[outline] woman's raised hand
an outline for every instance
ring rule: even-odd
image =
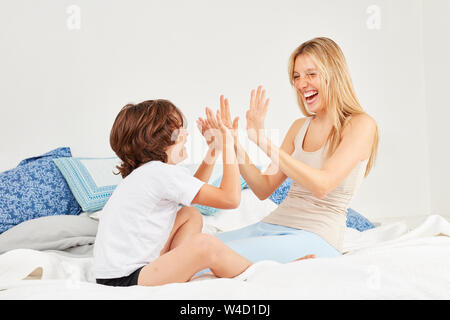
[[[206,121],[209,128],[215,130],[219,130],[221,134],[226,135],[231,135],[231,133],[229,129],[225,126],[221,118],[219,109],[218,111],[217,109],[216,115],[214,115],[213,111],[207,107],[205,108],[206,116]]]
[[[237,142],[238,132],[238,123],[239,117],[235,117],[233,121],[231,120],[231,116],[230,112],[229,103],[228,99],[221,95],[220,98],[220,116],[223,123],[230,131],[233,136],[235,144]]]
[[[253,89],[251,92],[250,103],[250,109],[246,112],[247,128],[247,132],[249,139],[256,143],[258,143],[259,138],[261,134],[264,134],[264,125],[265,117],[267,112],[270,99],[265,96],[266,93],[262,86],[258,86],[257,90]]]

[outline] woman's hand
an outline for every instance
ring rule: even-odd
[[[265,97],[265,91],[260,85],[257,89],[256,94],[254,89],[251,91],[250,106],[249,110],[246,112],[247,126],[247,132],[249,139],[257,144],[261,141],[261,137],[265,135],[264,129],[264,123],[270,99]]]
[[[235,117],[233,121],[231,120],[231,116],[230,112],[229,103],[228,99],[221,95],[220,98],[220,116],[223,123],[230,131],[233,136],[234,140],[234,144],[236,145],[238,141],[238,123],[239,117]]]
[[[231,130],[228,129],[223,122],[220,115],[220,111],[218,109],[215,116],[213,112],[213,111],[207,107],[205,108],[206,116],[206,121],[208,128],[213,132],[206,132],[207,136],[212,135],[214,139],[214,140],[219,137],[216,136],[220,135],[223,139],[227,136],[231,136]]]

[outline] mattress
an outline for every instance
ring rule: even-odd
[[[272,261],[263,261],[253,264],[242,274],[232,279],[217,278],[213,275],[207,274],[188,282],[151,287],[135,286],[123,288],[96,284],[90,273],[92,258],[88,250],[92,245],[88,234],[79,235],[75,246],[64,250],[60,241],[57,249],[41,248],[15,248],[0,254],[0,299],[149,299],[153,300],[168,299],[208,300],[213,299],[228,300],[241,299],[262,300],[323,299],[450,299],[450,223],[443,217],[436,214],[426,217],[413,228],[404,221],[384,223],[375,228],[362,232],[349,228],[345,230],[344,247],[345,254],[336,258],[309,259],[283,264]],[[244,191],[240,207],[232,210],[221,210],[213,216],[204,216],[204,232],[211,233],[233,230],[258,221],[277,206],[269,200],[260,201],[249,191]],[[82,214],[79,219],[101,219],[101,211],[94,215]]]

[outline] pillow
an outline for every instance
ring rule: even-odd
[[[292,179],[288,178],[273,192],[273,193],[269,198],[275,203],[279,205],[286,197],[288,193],[292,183],[293,182]]]
[[[82,215],[56,215],[41,217],[23,222],[18,225],[11,228],[0,235],[0,254],[16,249],[51,250],[65,250],[70,248],[93,244],[97,233],[98,221]]]
[[[69,147],[61,147],[39,156],[28,158],[20,162],[16,168],[0,173],[0,233],[1,233],[22,222],[40,217],[54,215],[76,215],[80,213],[81,209],[73,195],[68,185],[58,169],[53,162],[52,159],[64,157],[71,157],[71,152]]]
[[[347,227],[356,229],[357,230],[362,232],[363,231],[374,228],[376,227],[366,218],[354,210],[348,207],[347,212],[347,219],[346,223]]]
[[[374,228],[375,226],[366,218],[354,210],[348,207],[347,214],[347,218],[346,223],[347,227],[357,229],[358,231],[362,231]],[[293,181],[288,177],[273,194],[269,198],[275,203],[279,205],[286,197]]]
[[[122,179],[121,175],[116,175],[112,172],[116,172],[115,167],[121,163],[119,157],[101,158],[77,158],[72,157],[66,158],[53,159],[56,165],[66,180],[69,187],[78,203],[84,212],[94,212],[102,209],[115,189],[117,185]]]
[[[197,208],[200,212],[202,214],[208,216],[214,215],[219,209],[217,208],[210,207],[196,204],[192,205]],[[218,187],[220,186],[222,178],[222,175],[219,176],[219,177],[214,180],[211,184],[212,185]],[[241,189],[242,190],[248,187],[245,181],[242,177],[240,177]]]
[[[223,164],[219,162],[220,163],[216,163],[211,174],[210,181],[214,181],[210,184],[217,187],[221,184],[223,169]],[[221,209],[201,205],[195,204],[193,206],[197,208],[201,214],[207,216],[211,216]],[[200,164],[192,163],[184,163],[180,165],[186,168],[190,171],[193,176],[198,168]],[[244,179],[241,176],[241,190],[248,188],[248,187]]]

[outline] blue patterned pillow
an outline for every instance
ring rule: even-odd
[[[358,231],[362,231],[374,228],[375,226],[366,218],[357,212],[350,208],[348,208],[347,213],[347,218],[346,223],[347,227],[357,229]],[[286,197],[293,181],[288,177],[273,194],[269,198],[275,203],[279,205]]]
[[[347,222],[346,220],[347,227],[353,228],[358,230],[359,231],[363,231],[374,228],[376,227],[366,218],[357,212],[350,208],[348,208],[347,211]]]
[[[76,215],[80,213],[81,209],[60,172],[51,159],[71,156],[70,148],[62,147],[51,151],[40,156],[29,158],[21,161],[16,168],[0,173],[0,233],[1,233],[22,222],[40,217],[54,215]]]
[[[292,179],[288,178],[275,190],[275,191],[269,198],[275,203],[278,205],[282,203],[282,202],[286,197],[288,193],[292,183],[293,182]]]

